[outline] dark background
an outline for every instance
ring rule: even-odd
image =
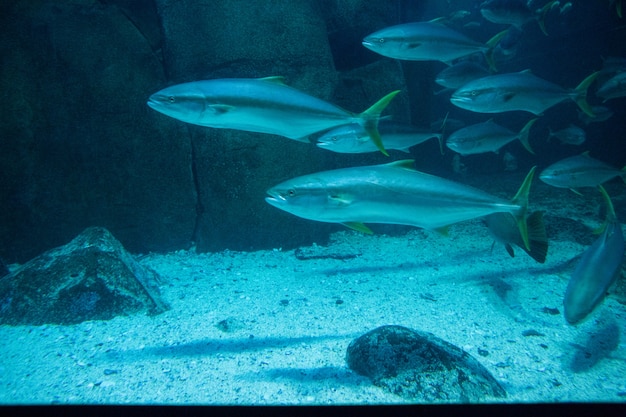
[[[456,10],[467,10],[471,14],[452,25],[475,40],[485,41],[505,27],[484,21],[477,8],[481,1],[299,0],[282,1],[216,0],[5,0],[0,3],[0,255],[8,263],[23,262],[45,250],[66,243],[88,226],[105,226],[132,252],[165,251],[190,248],[195,244],[198,251],[249,250],[295,246],[327,240],[328,234],[342,226],[302,220],[265,204],[265,191],[282,180],[319,170],[391,161],[380,154],[358,155],[337,154],[281,137],[188,125],[151,110],[145,104],[151,94],[171,84],[209,78],[285,76],[290,85],[359,113],[390,91],[402,89],[387,111],[394,119],[425,127],[447,114],[468,124],[484,121],[492,116],[471,113],[450,105],[448,94],[432,95],[439,88],[432,79],[445,65],[438,62],[400,62],[377,55],[361,46],[363,36],[389,25],[451,15]],[[506,40],[508,54],[497,54],[498,68],[502,73],[530,68],[536,75],[571,89],[591,72],[602,68],[603,57],[626,56],[626,29],[607,1],[576,1],[568,14],[549,13],[546,23],[549,36],[544,36],[534,21]],[[521,172],[536,164],[542,166],[588,149],[591,155],[621,168],[626,162],[626,109],[624,98],[606,102],[616,114],[606,122],[586,126],[587,142],[579,148],[546,141],[548,128],[559,129],[578,122],[576,105],[568,101],[548,110],[533,127],[530,140],[537,154],[532,156],[515,143],[506,148],[518,158]],[[435,141],[411,149],[418,169],[453,178],[451,150],[441,155]],[[463,158],[470,174],[503,174],[502,155],[490,154]],[[496,122],[518,131],[530,117],[526,112],[493,115]],[[596,104],[601,103],[592,93],[589,100]],[[395,152],[393,159],[408,157]]]

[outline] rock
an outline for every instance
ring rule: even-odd
[[[401,326],[389,325],[377,328],[352,341],[348,347],[346,359],[349,367],[358,374],[369,377],[374,384],[412,401],[423,402],[480,402],[496,397],[505,397],[506,393],[491,374],[473,357],[461,349],[437,337],[430,333],[412,330]]]
[[[160,279],[157,273],[138,264],[114,237],[104,228],[93,227],[87,229],[66,245],[48,251],[26,263],[0,281],[0,324],[21,325],[62,324],[73,324],[88,320],[108,320],[120,315],[128,315],[143,312],[153,315],[166,311],[170,307],[161,299],[157,284]]]

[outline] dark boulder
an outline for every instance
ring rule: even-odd
[[[28,262],[0,280],[0,323],[14,325],[73,324],[88,320],[108,320],[120,315],[128,315],[143,312],[153,315],[166,311],[169,307],[161,298],[157,285],[160,278],[157,273],[138,264],[122,246],[106,229],[93,227],[86,230],[66,245],[48,251]]]
[[[374,384],[412,401],[423,402],[479,402],[495,397],[505,397],[506,393],[491,374],[475,359],[463,350],[437,337],[430,333],[412,330],[401,326],[389,325],[377,328],[352,341],[348,347],[346,360],[350,369],[361,375],[369,377]]]

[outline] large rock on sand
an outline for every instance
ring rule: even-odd
[[[157,285],[159,277],[155,272],[139,265],[114,237],[106,229],[93,227],[86,230],[66,245],[46,252],[28,262],[0,280],[0,324],[21,325],[62,324],[73,324],[88,320],[107,320],[119,315],[127,315],[143,312],[150,314],[158,314],[169,308],[160,296]]]
[[[352,370],[371,379],[374,384],[410,400],[420,402],[479,402],[495,397],[505,397],[506,393],[491,374],[475,359],[465,351],[437,337],[430,333],[412,330],[401,326],[390,325],[377,328],[352,341],[347,350],[347,363]]]

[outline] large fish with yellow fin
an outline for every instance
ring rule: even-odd
[[[150,96],[147,104],[155,110],[181,121],[202,126],[233,129],[278,135],[296,140],[310,142],[307,138],[311,134],[349,123],[357,123],[362,126],[380,151],[386,154],[377,127],[380,114],[399,91],[389,93],[365,111],[359,114],[352,113],[324,100],[309,95],[285,84],[283,77],[267,77],[258,79],[235,78],[229,79],[215,79],[183,83],[166,88]]]
[[[529,190],[536,167],[531,169],[513,200],[506,200],[469,186],[415,170],[412,160],[403,160],[387,164],[347,168],[325,171],[290,179],[268,190],[267,203],[302,218],[324,222],[339,223],[360,231],[372,233],[364,223],[377,223],[409,225],[432,230],[441,230],[455,223],[499,212],[510,213],[514,218],[526,248],[530,249],[526,220]]]

